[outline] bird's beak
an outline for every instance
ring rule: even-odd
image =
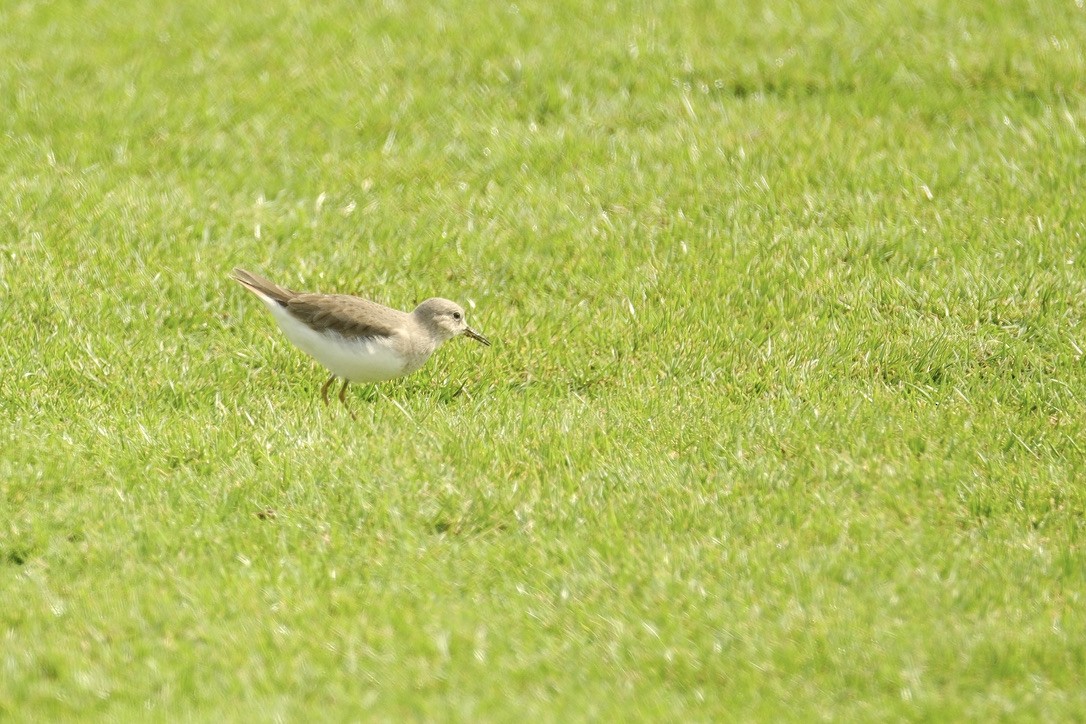
[[[491,344],[489,340],[480,333],[469,327],[464,329],[464,334],[468,337],[473,339],[481,343],[486,346],[490,346]]]

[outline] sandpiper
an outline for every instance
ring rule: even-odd
[[[327,368],[331,375],[321,388],[322,398],[327,406],[329,386],[338,378],[344,380],[338,398],[346,406],[345,394],[349,383],[374,383],[398,378],[416,372],[442,343],[462,333],[489,347],[490,341],[466,324],[464,309],[448,299],[433,298],[423,301],[409,314],[359,297],[341,294],[301,293],[280,286],[260,276],[236,267],[231,277],[263,301],[288,339],[296,346]]]

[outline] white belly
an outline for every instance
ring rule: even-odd
[[[274,301],[267,300],[268,306],[285,335],[294,345],[314,358],[336,376],[350,381],[363,383],[384,381],[404,375],[408,370],[407,359],[394,351],[389,340],[380,338],[348,339],[334,332],[317,332],[302,323]]]

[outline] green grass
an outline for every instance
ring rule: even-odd
[[[1078,0],[742,3],[396,3],[55,3],[32,0],[0,4],[0,669],[0,719],[403,719],[1061,720],[1086,711],[1086,18]],[[351,393],[358,421],[318,400],[324,373],[282,338],[261,305],[226,276],[238,264],[297,288],[357,292],[402,308],[433,294],[460,300],[494,347],[452,342],[413,378]]]

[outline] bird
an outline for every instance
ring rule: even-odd
[[[486,346],[492,345],[488,339],[467,324],[464,309],[453,301],[441,298],[430,298],[420,302],[410,314],[353,295],[296,292],[242,268],[234,268],[231,277],[263,302],[289,341],[318,362],[331,373],[321,389],[322,399],[327,407],[329,388],[337,378],[343,381],[337,397],[353,416],[345,397],[349,383],[375,383],[403,377],[417,371],[444,342],[462,334]]]

